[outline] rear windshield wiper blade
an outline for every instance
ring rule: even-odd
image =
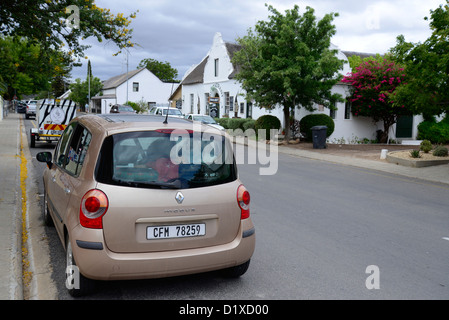
[[[177,180],[170,182],[138,182],[123,180],[117,179],[113,179],[117,182],[122,185],[124,185],[132,187],[152,187],[164,189],[164,188],[169,189],[177,189],[181,187],[181,181]]]

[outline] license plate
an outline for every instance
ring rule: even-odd
[[[185,225],[181,225],[159,226],[151,226],[147,227],[147,239],[150,240],[177,238],[204,236],[206,232],[205,224],[187,224]]]

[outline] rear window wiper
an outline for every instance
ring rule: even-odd
[[[112,179],[115,181],[121,185],[122,185],[139,188],[139,187],[144,188],[146,187],[166,189],[178,189],[182,186],[180,180],[176,180],[169,182],[161,182],[163,181],[157,182],[136,182],[124,180],[116,179]]]

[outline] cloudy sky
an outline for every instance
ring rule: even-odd
[[[191,66],[199,63],[210,49],[214,34],[219,31],[226,42],[235,42],[235,38],[245,36],[249,27],[253,27],[260,20],[268,20],[269,13],[264,3],[272,4],[281,14],[298,3],[303,13],[306,6],[314,8],[318,19],[331,12],[336,12],[340,14],[334,21],[338,32],[331,41],[342,50],[375,53],[384,53],[394,46],[398,35],[404,34],[406,41],[417,42],[424,41],[430,34],[428,23],[423,17],[430,16],[429,11],[447,2],[444,0],[317,0],[195,0],[189,1],[181,0],[96,0],[97,6],[111,9],[115,14],[120,13],[127,15],[139,10],[131,25],[134,30],[133,39],[139,46],[131,49],[127,66],[126,54],[112,56],[119,49],[113,44],[97,43],[89,38],[85,43],[93,46],[85,53],[91,61],[94,76],[104,80],[136,68],[140,61],[146,57],[169,63],[179,71],[179,80]],[[82,67],[72,69],[72,78],[85,78],[87,71],[87,59]]]

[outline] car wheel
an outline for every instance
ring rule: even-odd
[[[46,226],[53,226],[54,224],[48,208],[48,197],[46,192],[44,189],[44,201],[43,218],[44,222]]]
[[[30,131],[30,147],[33,148],[35,147],[35,137]]]
[[[250,261],[249,259],[248,261],[240,265],[223,270],[224,276],[231,278],[237,278],[245,274],[249,267]]]
[[[89,294],[93,291],[94,287],[94,281],[85,277],[80,273],[75,261],[71,244],[69,237],[67,235],[66,240],[66,283],[66,287],[69,293],[73,297],[81,297]]]

